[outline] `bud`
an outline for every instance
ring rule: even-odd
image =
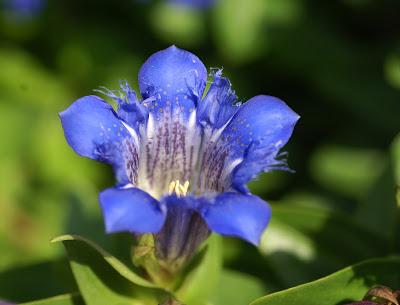
[[[363,301],[355,302],[347,304],[345,305],[400,305],[400,290],[398,290],[394,292],[389,288],[385,286],[379,285],[378,285],[369,290],[366,294],[363,299]]]
[[[391,289],[385,286],[379,285],[369,290],[365,296],[363,300],[375,302],[376,304],[393,305],[399,305],[398,301],[396,297],[396,296]]]

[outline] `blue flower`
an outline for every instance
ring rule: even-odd
[[[34,17],[40,13],[43,9],[44,5],[44,1],[42,0],[4,0],[4,7],[5,11],[11,14],[13,18],[22,19],[30,19]]]
[[[203,8],[208,8],[212,6],[215,2],[217,0],[168,0],[169,3],[190,7],[202,9]]]
[[[117,111],[98,96],[86,96],[77,100],[60,115],[66,138],[69,144],[79,155],[107,163],[114,167],[118,186],[103,191],[99,196],[107,233],[127,231],[138,234],[153,233],[158,257],[171,261],[183,256],[190,256],[211,231],[224,235],[239,237],[253,244],[258,244],[262,233],[270,220],[271,212],[268,204],[248,191],[246,184],[260,173],[278,169],[288,169],[279,151],[288,141],[299,116],[282,101],[272,96],[258,95],[243,104],[239,103],[228,79],[218,69],[212,72],[213,80],[206,95],[207,71],[200,59],[187,51],[172,46],[152,55],[141,67],[138,78],[142,99],[125,83],[121,84],[121,92],[106,90],[106,94],[117,101]]]

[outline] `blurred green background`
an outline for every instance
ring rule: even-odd
[[[249,298],[309,281],[366,258],[391,254],[400,249],[394,188],[400,181],[400,139],[394,140],[400,128],[400,2],[387,0],[345,0],[331,1],[285,0],[217,0],[215,6],[205,10],[170,5],[161,1],[59,0],[44,2],[42,10],[31,16],[18,16],[3,8],[0,15],[0,298],[24,301],[65,292],[73,285],[63,262],[64,253],[61,246],[49,244],[51,238],[64,233],[74,233],[92,238],[114,253],[126,253],[125,236],[105,236],[97,199],[99,191],[113,184],[113,174],[108,166],[78,157],[66,144],[57,114],[78,98],[101,86],[117,89],[119,80],[126,79],[137,89],[137,73],[141,65],[151,54],[172,44],[189,50],[199,56],[207,67],[223,67],[240,99],[244,101],[257,94],[274,95],[286,101],[302,117],[287,147],[289,164],[296,174],[281,172],[263,175],[251,185],[251,190],[273,204],[273,219],[259,250],[236,239],[224,239],[225,265],[230,271],[224,275],[223,293],[229,294],[229,286],[241,285],[242,278],[248,287],[239,305]]]

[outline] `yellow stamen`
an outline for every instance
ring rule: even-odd
[[[175,180],[177,181],[172,181],[169,185],[168,191],[169,195],[172,195],[174,193],[179,197],[186,196],[189,186],[189,181],[185,181],[182,185],[179,180]]]
[[[171,195],[174,193],[175,187],[175,181],[172,181],[169,185],[169,189],[168,194]]]

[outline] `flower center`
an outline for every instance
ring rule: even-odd
[[[174,193],[179,197],[183,197],[187,194],[189,186],[189,181],[186,180],[182,185],[179,180],[175,180],[175,181],[170,182],[169,187],[169,192],[168,190],[169,195],[172,195]]]

